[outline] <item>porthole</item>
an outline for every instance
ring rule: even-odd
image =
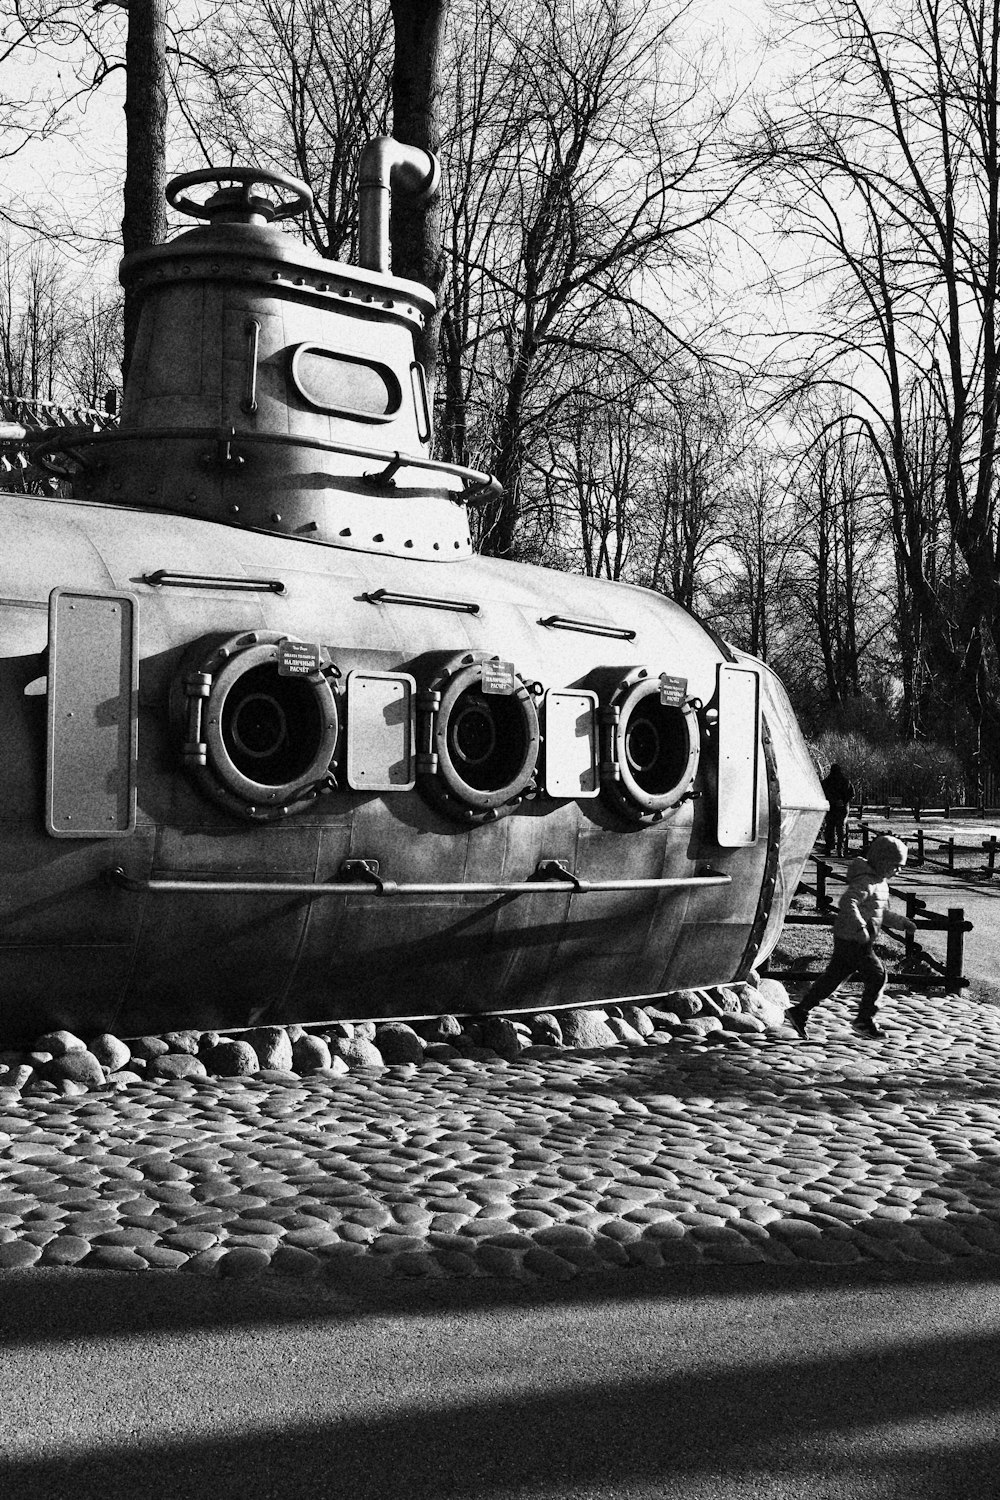
[[[289,638],[267,633],[250,633],[196,648],[172,686],[172,716],[183,737],[181,758],[203,792],[238,816],[267,820],[300,810],[330,785],[340,726],[336,695],[327,675],[331,670],[328,657],[318,647],[288,652]]]
[[[677,704],[661,702],[660,680],[637,668],[616,689],[603,716],[607,735],[602,789],[608,799],[635,821],[653,821],[690,794],[697,773],[700,755],[700,741],[696,709],[692,703]]]
[[[310,344],[301,344],[294,349],[291,360],[290,376],[293,386],[305,402],[318,410],[359,420],[374,422],[389,421],[399,412],[402,402],[401,385],[394,372],[385,364]]]
[[[532,692],[509,665],[490,658],[477,659],[466,654],[437,675],[421,698],[421,742],[426,748],[417,760],[423,789],[434,803],[460,822],[485,821],[511,811],[533,789],[540,737],[538,717]]]

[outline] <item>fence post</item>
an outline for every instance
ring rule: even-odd
[[[947,847],[948,853],[948,871],[949,875],[954,875],[954,864],[955,844],[954,835],[949,836]]]
[[[869,829],[867,821],[863,821],[861,825],[862,847],[862,853],[866,854],[868,849],[869,841]]]
[[[910,922],[914,921],[917,911],[923,908],[925,904],[913,891],[904,892],[904,898],[906,915]],[[916,944],[916,937],[914,932],[908,930],[905,935],[905,954],[906,958],[912,957]]]
[[[945,985],[947,993],[961,993],[964,962],[964,933],[965,927],[964,912],[963,908],[948,908],[947,913],[948,922],[946,940]]]
[[[995,868],[995,861],[997,849],[997,841],[995,835],[991,835],[988,841],[983,841],[981,846],[987,855],[987,863],[985,873],[990,877],[994,876]]]
[[[921,827],[915,830],[915,836],[917,847],[917,854],[915,863],[922,865],[925,859],[924,848],[924,831]]]

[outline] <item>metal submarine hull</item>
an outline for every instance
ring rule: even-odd
[[[214,523],[76,502],[42,502],[10,496],[2,501],[8,541],[0,566],[0,685],[4,731],[0,739],[0,1027],[5,1037],[29,1037],[53,1026],[133,1035],[183,1027],[230,1028],[261,1022],[547,1008],[719,983],[742,976],[773,945],[822,815],[815,776],[779,683],[762,667],[755,838],[738,849],[718,844],[712,795],[693,796],[645,827],[628,824],[600,797],[554,800],[541,792],[504,817],[462,828],[431,804],[418,788],[367,793],[342,784],[282,821],[238,822],[182,773],[168,709],[170,689],[193,639],[269,635],[325,644],[341,673],[422,673],[422,663],[453,655],[500,652],[525,677],[558,688],[642,662],[686,676],[690,693],[711,706],[727,658],[714,639],[674,604],[645,591],[475,557],[443,568],[241,532]],[[61,599],[131,595],[136,602],[138,646],[136,808],[132,831],[91,838],[59,837],[45,827],[48,695],[24,693],[46,671],[51,597]],[[710,869],[726,882],[616,890],[462,891],[462,886],[527,884],[547,860],[559,860],[577,881],[684,879]],[[413,894],[340,887],[347,860],[377,861],[379,876],[397,886],[453,884],[458,890]],[[333,893],[158,888],[156,881],[329,884]],[[143,582],[169,567],[170,574],[281,582],[284,592]],[[629,643],[538,625],[553,614],[635,630]],[[381,590],[478,604],[477,614],[371,600]],[[79,700],[100,719],[102,682],[91,693],[76,673],[59,703]],[[72,805],[73,769],[59,795]],[[116,869],[134,885],[115,884]]]

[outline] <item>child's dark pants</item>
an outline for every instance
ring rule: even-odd
[[[854,974],[862,979],[864,987],[858,1010],[858,1019],[873,1020],[886,983],[886,970],[874,953],[872,943],[835,937],[832,957],[825,971],[807,990],[797,1007],[804,1015],[833,993],[845,981]]]

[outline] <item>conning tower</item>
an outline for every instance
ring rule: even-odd
[[[383,137],[371,142],[362,154],[360,176],[359,267],[322,259],[277,226],[310,206],[312,195],[307,185],[283,174],[236,167],[189,172],[168,184],[168,202],[205,222],[165,243],[127,256],[119,269],[122,284],[142,294],[140,322],[118,428],[81,442],[79,434],[49,443],[47,453],[72,453],[76,497],[104,504],[127,504],[384,555],[444,561],[468,557],[471,546],[464,501],[491,488],[489,475],[432,460],[430,396],[413,341],[435,306],[427,287],[389,275],[388,224],[390,188],[431,196],[437,189],[439,169],[434,156]],[[217,189],[202,200],[188,194],[206,183]]]

